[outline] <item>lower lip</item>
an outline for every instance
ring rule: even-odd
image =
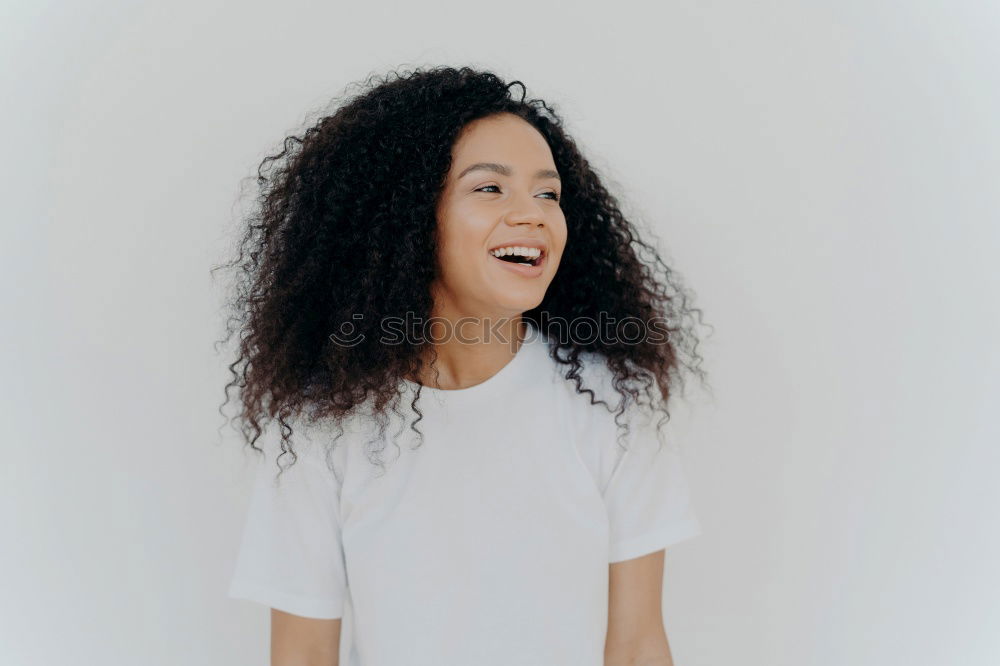
[[[538,264],[533,266],[508,262],[500,259],[490,254],[491,259],[505,269],[521,276],[531,278],[538,277],[543,273],[543,269],[547,259],[547,254],[541,256]]]

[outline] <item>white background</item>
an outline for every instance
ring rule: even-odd
[[[222,289],[208,270],[230,256],[241,179],[252,176],[259,160],[352,81],[410,65],[471,64],[526,83],[531,96],[548,99],[637,221],[654,226],[670,261],[686,278],[716,333],[702,346],[715,394],[692,391],[674,420],[705,534],[667,552],[664,618],[677,666],[939,666],[1000,664],[1000,430],[996,422],[1000,377],[997,257],[1000,241],[1000,4],[987,2],[829,2],[504,3],[88,2],[19,1],[0,6],[0,85],[2,89],[2,329],[3,423],[0,582],[0,661],[4,664],[266,664],[268,609],[225,597],[249,490],[250,460],[218,412],[232,349],[216,354]]]

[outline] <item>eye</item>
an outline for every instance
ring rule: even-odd
[[[559,201],[560,195],[553,191],[542,193],[542,194],[552,195],[551,200],[555,201]],[[489,188],[495,188],[499,189],[499,186],[495,185],[489,185],[481,187],[473,191],[483,191]]]

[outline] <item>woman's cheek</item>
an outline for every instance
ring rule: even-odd
[[[457,246],[452,246],[451,251],[444,253],[445,264],[442,268],[445,275],[455,278],[459,282],[464,281],[473,274],[474,269],[471,263],[471,258],[468,251],[462,249]]]

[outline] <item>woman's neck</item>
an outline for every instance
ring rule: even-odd
[[[424,365],[418,378],[411,380],[428,387],[443,390],[459,390],[477,385],[493,377],[515,357],[528,331],[521,315],[494,318],[452,317],[445,315],[435,315],[435,321],[447,320],[448,326],[436,323],[428,333],[432,338],[423,355]],[[438,356],[431,366],[431,345]]]

